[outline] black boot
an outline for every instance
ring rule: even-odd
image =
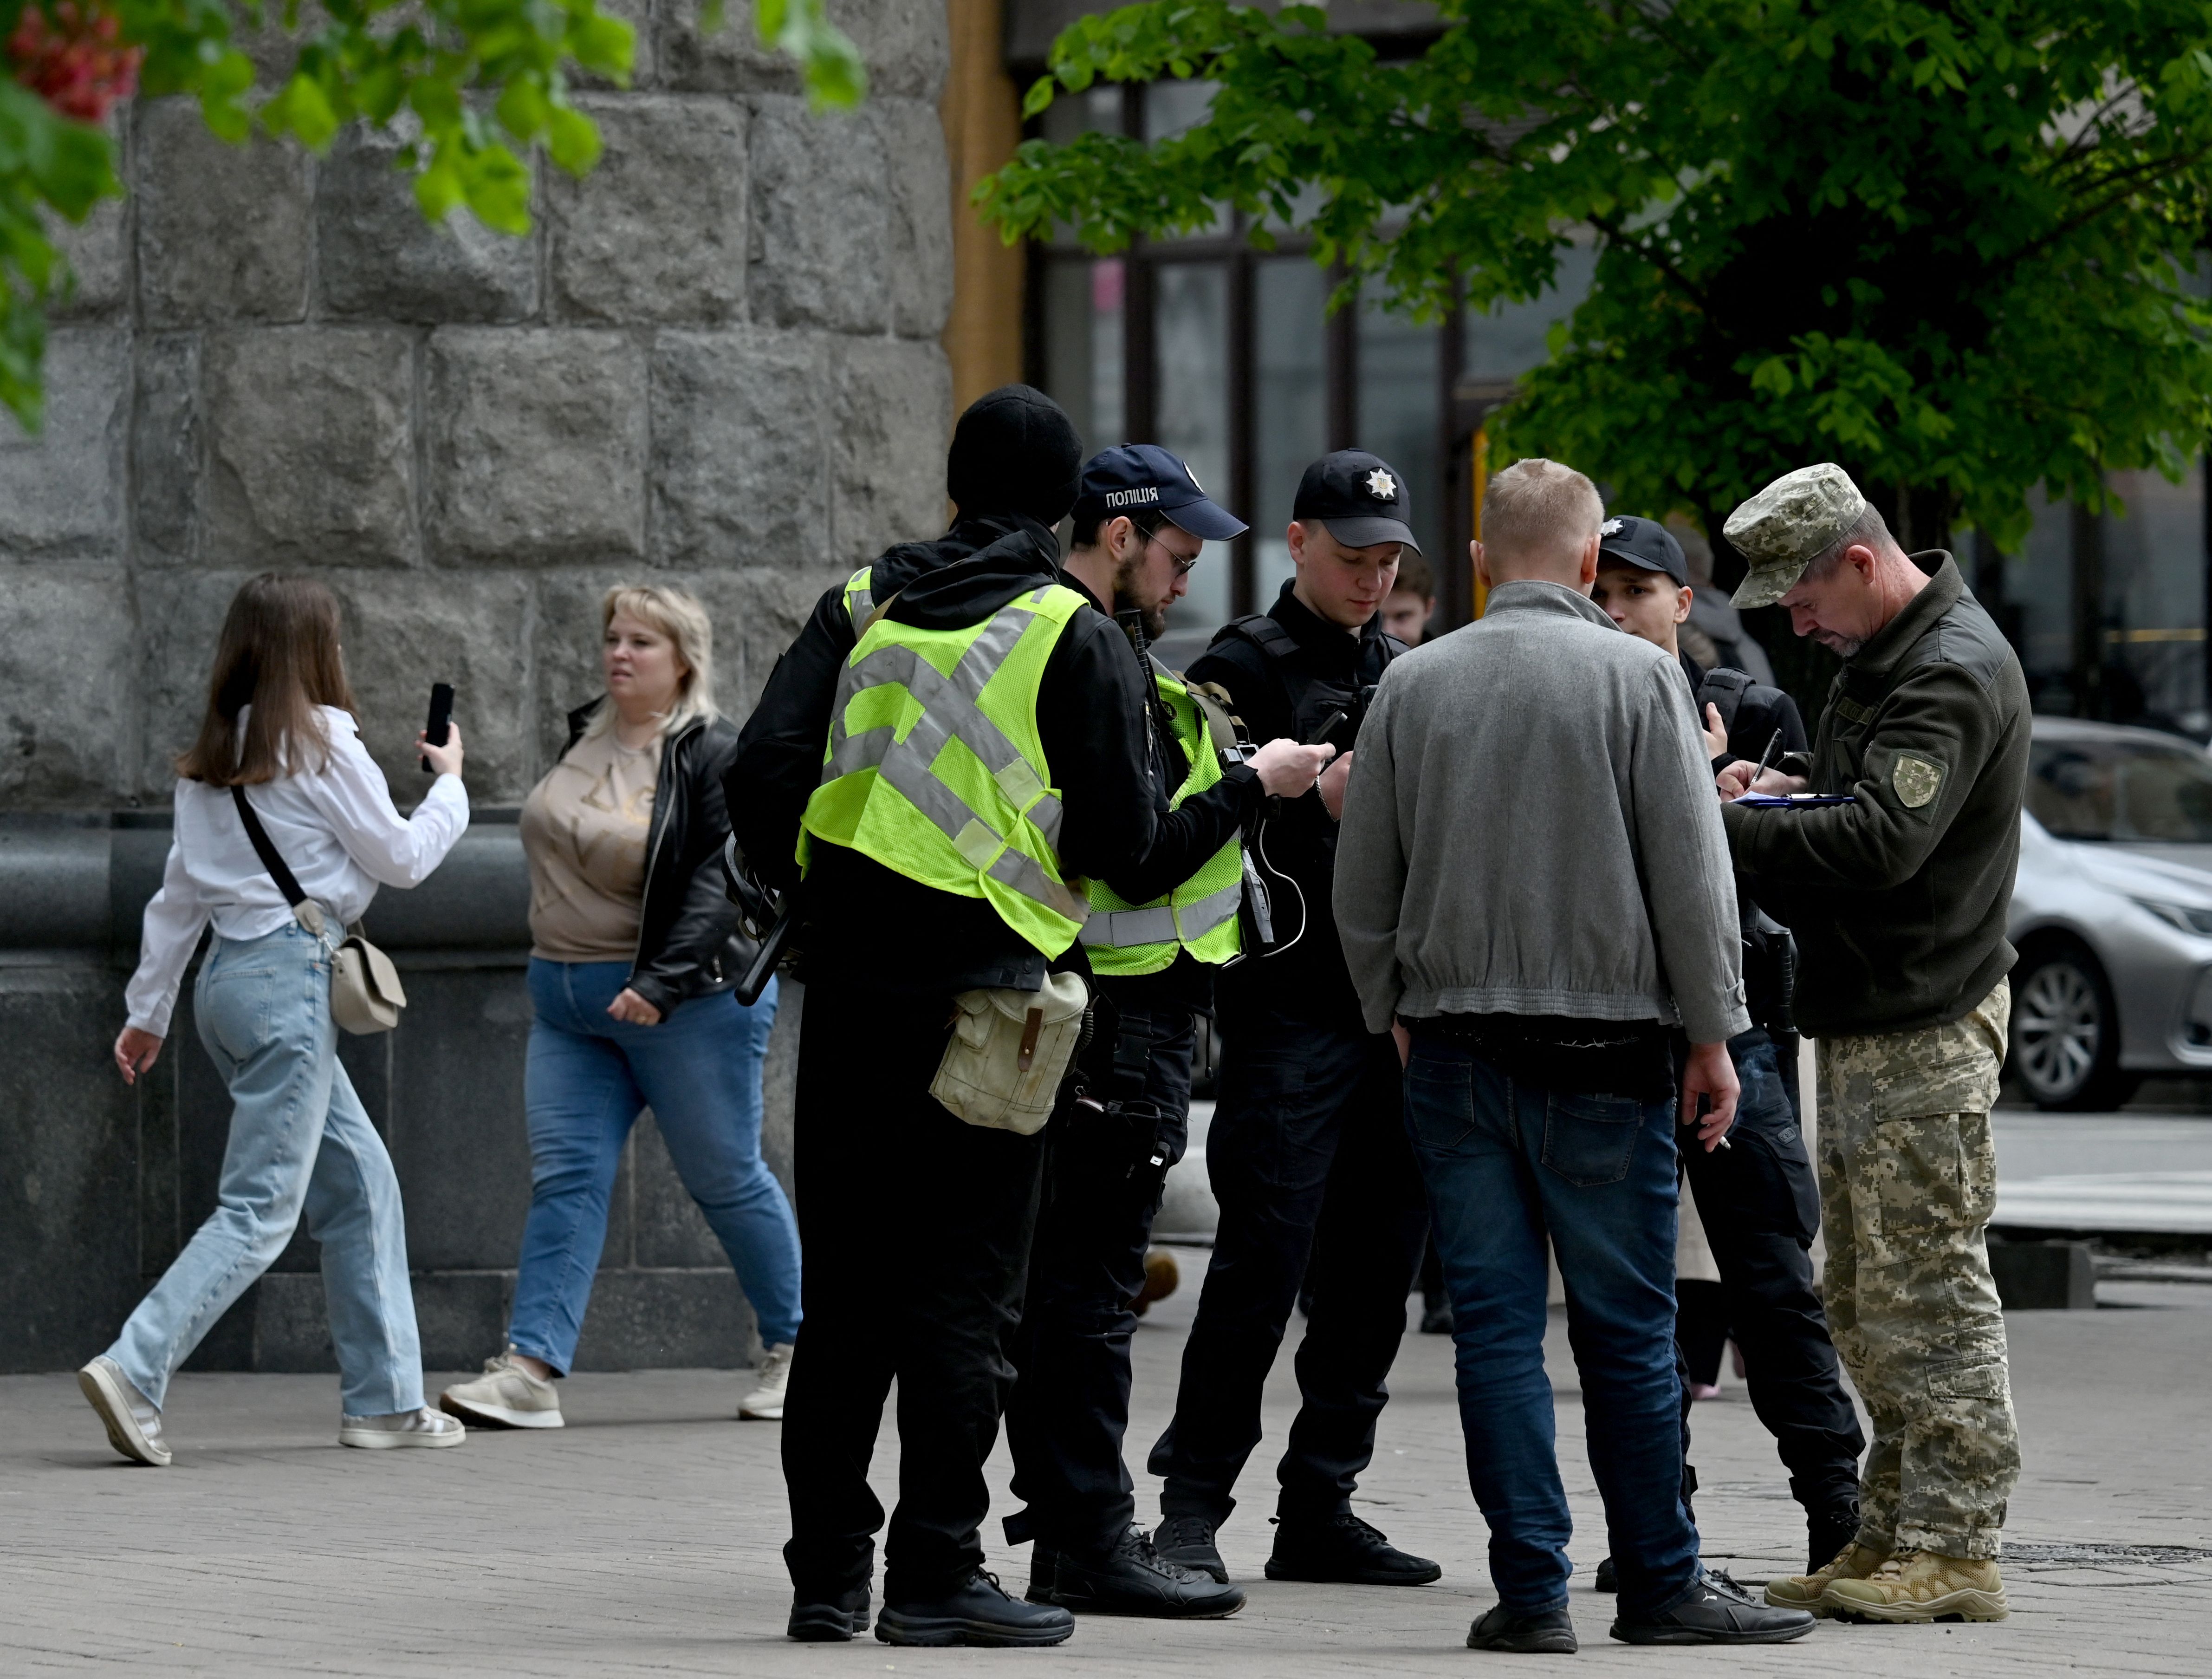
[[[1030,1581],[1024,1595],[1025,1601],[1034,1604],[1050,1605],[1055,1603],[1054,1589],[1060,1554],[1040,1540],[1032,1545]]]
[[[1245,1604],[1242,1589],[1214,1580],[1203,1571],[1161,1560],[1146,1534],[1132,1526],[1112,1549],[1098,1555],[1061,1551],[1054,1554],[1049,1597],[1040,1598],[1034,1575],[1029,1601],[1053,1603],[1073,1611],[1163,1618],[1220,1618],[1234,1614]]]
[[[1152,1536],[1156,1556],[1161,1560],[1202,1573],[1222,1584],[1228,1584],[1228,1572],[1216,1544],[1216,1524],[1203,1516],[1184,1514],[1164,1517]]]
[[[1832,1561],[1846,1546],[1856,1540],[1861,1516],[1856,1501],[1808,1513],[1809,1574],[1815,1573]]]
[[[1346,1512],[1321,1518],[1279,1518],[1274,1548],[1264,1571],[1270,1579],[1394,1585],[1423,1585],[1440,1579],[1440,1564],[1397,1550],[1372,1525]]]
[[[802,1641],[847,1641],[867,1630],[869,1622],[870,1591],[864,1584],[836,1595],[802,1595],[795,1599],[787,1626],[787,1637]]]
[[[1608,1555],[1601,1560],[1595,1572],[1595,1590],[1601,1594],[1615,1594],[1618,1590],[1617,1573],[1612,1558]]]
[[[1532,1614],[1514,1610],[1501,1603],[1492,1608],[1472,1624],[1467,1640],[1468,1648],[1515,1653],[1578,1653],[1578,1643],[1569,1611],[1564,1608]]]
[[[978,1569],[948,1593],[925,1600],[887,1603],[876,1623],[876,1638],[888,1644],[925,1646],[1050,1646],[1066,1641],[1073,1629],[1073,1618],[1065,1609],[1027,1603],[1006,1595],[994,1575]]]
[[[1757,1644],[1786,1642],[1808,1634],[1816,1624],[1814,1616],[1802,1610],[1770,1607],[1723,1575],[1704,1574],[1686,1598],[1659,1614],[1633,1618],[1623,1614],[1611,1625],[1610,1636],[1618,1640],[1637,1645]]]

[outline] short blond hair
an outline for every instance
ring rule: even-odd
[[[617,615],[627,616],[670,639],[687,672],[680,679],[676,699],[664,721],[664,730],[671,734],[696,719],[713,719],[720,715],[714,697],[712,624],[704,606],[690,591],[674,586],[625,584],[610,588],[602,599],[602,634]],[[599,706],[586,733],[594,735],[611,727],[616,712],[611,705]]]
[[[1589,539],[1598,534],[1605,517],[1601,498],[1590,479],[1571,468],[1542,457],[1529,457],[1516,461],[1489,480],[1482,509],[1481,539],[1486,550],[1509,563],[1573,562]]]

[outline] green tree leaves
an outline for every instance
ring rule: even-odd
[[[1443,33],[1415,59],[1387,62],[1305,7],[1269,13],[1217,0],[1154,0],[1072,25],[1026,103],[1031,113],[1094,82],[1200,76],[1218,88],[1207,121],[1153,145],[1092,133],[1061,147],[1031,141],[976,197],[1009,239],[1068,227],[1095,249],[1211,225],[1221,204],[1310,234],[1318,259],[1382,279],[1399,306],[1425,314],[1538,295],[1571,239],[1597,239],[1595,283],[1504,416],[1503,444],[1566,457],[1607,480],[1622,506],[1692,511],[1711,530],[1740,497],[1788,466],[1835,457],[1869,479],[1939,490],[1958,514],[2007,540],[2024,529],[2032,486],[2100,504],[2107,468],[2179,465],[2212,437],[2212,315],[2193,277],[2212,210],[2212,0],[1670,0],[1670,3],[1440,0]]]

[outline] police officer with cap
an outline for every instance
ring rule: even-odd
[[[1794,964],[1788,932],[1762,913],[1743,879],[1738,879],[1747,995],[1753,1026],[1728,1043],[1741,1087],[1729,1150],[1685,1149],[1687,1176],[1719,1272],[1729,1327],[1741,1351],[1753,1408],[1772,1435],[1808,1524],[1809,1569],[1819,1569],[1856,1534],[1857,1460],[1866,1444],[1838,1373],[1808,1255],[1818,1226],[1819,1197],[1797,1110],[1797,1036],[1789,1012]],[[1733,670],[1703,671],[1679,646],[1676,627],[1688,617],[1692,599],[1685,556],[1672,532],[1656,520],[1621,515],[1603,523],[1592,600],[1622,629],[1676,655],[1705,727],[1717,770],[1741,757],[1757,763],[1773,747],[1800,754],[1808,744],[1796,703],[1785,693]],[[1685,1500],[1696,1491],[1696,1473],[1685,1463]],[[1682,1405],[1686,1452],[1690,1403],[1686,1384]],[[1600,1566],[1599,1588],[1609,1589],[1609,1566]],[[1655,878],[1650,890],[1664,893],[1672,883]]]
[[[1219,1617],[1243,1606],[1242,1590],[1158,1557],[1148,1536],[1133,1526],[1133,1485],[1121,1455],[1131,1390],[1130,1347],[1150,1230],[1166,1171],[1183,1153],[1196,1013],[1212,1010],[1212,976],[1240,952],[1238,916],[1243,889],[1240,830],[1257,816],[1267,792],[1306,792],[1322,754],[1282,739],[1247,755],[1182,680],[1144,652],[1201,557],[1202,544],[1240,536],[1247,527],[1207,498],[1183,462],[1155,445],[1127,445],[1095,455],[1084,468],[1063,576],[1095,605],[1120,618],[1153,694],[1149,768],[1159,833],[1147,855],[1089,882],[1091,916],[1080,934],[1097,989],[1092,1037],[1080,1069],[1081,1096],[1064,1107],[1053,1125],[1007,1422],[1019,1511],[1005,1523],[1009,1542],[1035,1542],[1028,1599],[1077,1610],[1166,1617]]]
[[[2006,1044],[2013,947],[2005,939],[2030,741],[2028,696],[2018,659],[1944,551],[1906,555],[1846,472],[1826,463],[1785,474],[1730,514],[1723,533],[1751,566],[1734,604],[1787,609],[1795,629],[1844,656],[1807,765],[1759,778],[1760,794],[1817,794],[1841,800],[1802,808],[1731,801],[1722,811],[1734,857],[1764,905],[1793,928],[1803,957],[1794,1013],[1819,1045],[1820,1174],[1826,1252],[1825,1298],[1832,1337],[1873,1420],[1855,1539],[1811,1574],[1771,1582],[1769,1602],[1875,1621],[1997,1620],[2008,1612],[1996,1558],[2020,1461],[2004,1324],[1984,1246],[1996,1188],[1990,1118]],[[1720,773],[1723,799],[1752,783],[1753,765],[1739,762]]]
[[[1232,1487],[1261,1434],[1261,1395],[1304,1279],[1311,1286],[1310,1317],[1296,1364],[1303,1401],[1283,1458],[1270,1579],[1420,1585],[1440,1577],[1437,1563],[1401,1552],[1350,1510],[1351,1494],[1374,1449],[1376,1428],[1427,1232],[1427,1206],[1401,1117],[1400,1062],[1389,1036],[1369,1034],[1344,959],[1331,908],[1336,829],[1350,751],[1311,789],[1260,818],[1249,848],[1266,896],[1266,926],[1251,917],[1242,960],[1218,974],[1215,990],[1223,1048],[1218,1097],[1206,1144],[1209,1177],[1221,1210],[1216,1243],[1185,1353],[1175,1418],[1150,1455],[1152,1472],[1164,1476],[1158,1554],[1227,1579],[1215,1535],[1235,1506]],[[1267,612],[1225,625],[1189,676],[1223,687],[1255,740],[1328,739],[1349,748],[1376,683],[1402,646],[1384,634],[1378,619],[1404,549],[1415,544],[1402,476],[1375,454],[1347,449],[1316,460],[1303,475],[1286,538],[1297,571]]]

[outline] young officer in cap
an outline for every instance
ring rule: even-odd
[[[1840,1380],[1808,1255],[1818,1226],[1819,1197],[1796,1109],[1797,1038],[1790,1014],[1789,935],[1764,915],[1739,881],[1746,988],[1753,1029],[1728,1041],[1741,1087],[1729,1150],[1684,1150],[1688,1179],[1718,1268],[1729,1326],[1742,1352],[1751,1400],[1790,1474],[1791,1491],[1807,1513],[1812,1570],[1836,1554],[1857,1532],[1857,1462],[1866,1442]],[[1625,515],[1604,522],[1591,599],[1620,628],[1675,656],[1702,713],[1717,770],[1741,757],[1757,763],[1778,733],[1782,749],[1802,753],[1807,743],[1797,707],[1786,693],[1729,672],[1705,672],[1679,648],[1676,632],[1692,604],[1685,557],[1674,537],[1658,521]],[[1696,1488],[1695,1471],[1685,1464],[1685,1500]],[[1688,1442],[1689,1398],[1683,1399],[1685,1449]]]
[[[1426,1204],[1401,1117],[1399,1060],[1390,1037],[1368,1032],[1344,959],[1331,907],[1335,839],[1348,751],[1313,788],[1261,822],[1253,848],[1270,891],[1273,943],[1221,973],[1215,987],[1224,1052],[1206,1161],[1221,1219],[1197,1314],[1188,1340],[1175,1418],[1150,1455],[1150,1469],[1164,1477],[1158,1554],[1227,1579],[1214,1535],[1234,1507],[1233,1485],[1261,1436],[1261,1395],[1304,1277],[1311,1284],[1312,1310],[1296,1365],[1303,1402],[1283,1458],[1270,1579],[1425,1585],[1441,1575],[1437,1563],[1399,1551],[1349,1508],[1358,1475],[1368,1463],[1427,1228]],[[1267,613],[1226,625],[1189,675],[1225,687],[1255,739],[1308,739],[1337,719],[1331,737],[1349,745],[1368,695],[1401,647],[1378,623],[1402,550],[1413,545],[1405,487],[1397,471],[1372,453],[1345,450],[1313,463],[1302,478],[1287,537],[1297,574]]]
[[[1083,1098],[1064,1107],[1048,1135],[1044,1192],[1015,1362],[1018,1373],[1007,1417],[1015,1496],[1026,1506],[1005,1524],[1010,1543],[1035,1540],[1028,1598],[1080,1611],[1183,1617],[1224,1616],[1243,1605],[1242,1590],[1160,1558],[1134,1524],[1133,1485],[1122,1457],[1131,1386],[1130,1344],[1150,1229],[1167,1170],[1181,1157],[1186,1140],[1195,1013],[1212,1010],[1212,975],[1237,955],[1243,881],[1239,831],[1271,789],[1302,793],[1311,785],[1313,754],[1287,740],[1269,743],[1245,763],[1233,739],[1218,739],[1182,680],[1131,647],[1130,658],[1156,693],[1149,763],[1159,836],[1146,857],[1090,881],[1091,916],[1080,934],[1097,994],[1092,1037],[1082,1064]],[[1206,498],[1181,459],[1152,445],[1109,449],[1086,463],[1075,508],[1066,579],[1145,642],[1164,631],[1167,606],[1183,593],[1204,541],[1231,540],[1247,527]]]
[[[1751,566],[1735,605],[1784,606],[1795,627],[1844,657],[1813,749],[1808,776],[1768,775],[1759,790],[1849,794],[1852,802],[1793,810],[1724,804],[1723,817],[1735,861],[1764,903],[1793,928],[1804,956],[1795,1017],[1819,1043],[1820,1168],[1826,1253],[1825,1300],[1833,1337],[1873,1421],[1856,1541],[1813,1574],[1771,1583],[1769,1601],[1880,1621],[2003,1619],[2008,1609],[1996,1564],[2008,1498],[2020,1469],[2005,1331],[1984,1245],[1996,1187],[1990,1113],[2005,1049],[2014,947],[2005,939],[2030,741],[2028,696],[2018,660],[1945,552],[1906,556],[1843,470],[1827,463],[1788,473],[1734,511],[1723,533]],[[1754,766],[1738,763],[1721,772],[1723,799],[1742,791]],[[1893,1553],[1910,1553],[1899,1570],[1881,1571]]]

